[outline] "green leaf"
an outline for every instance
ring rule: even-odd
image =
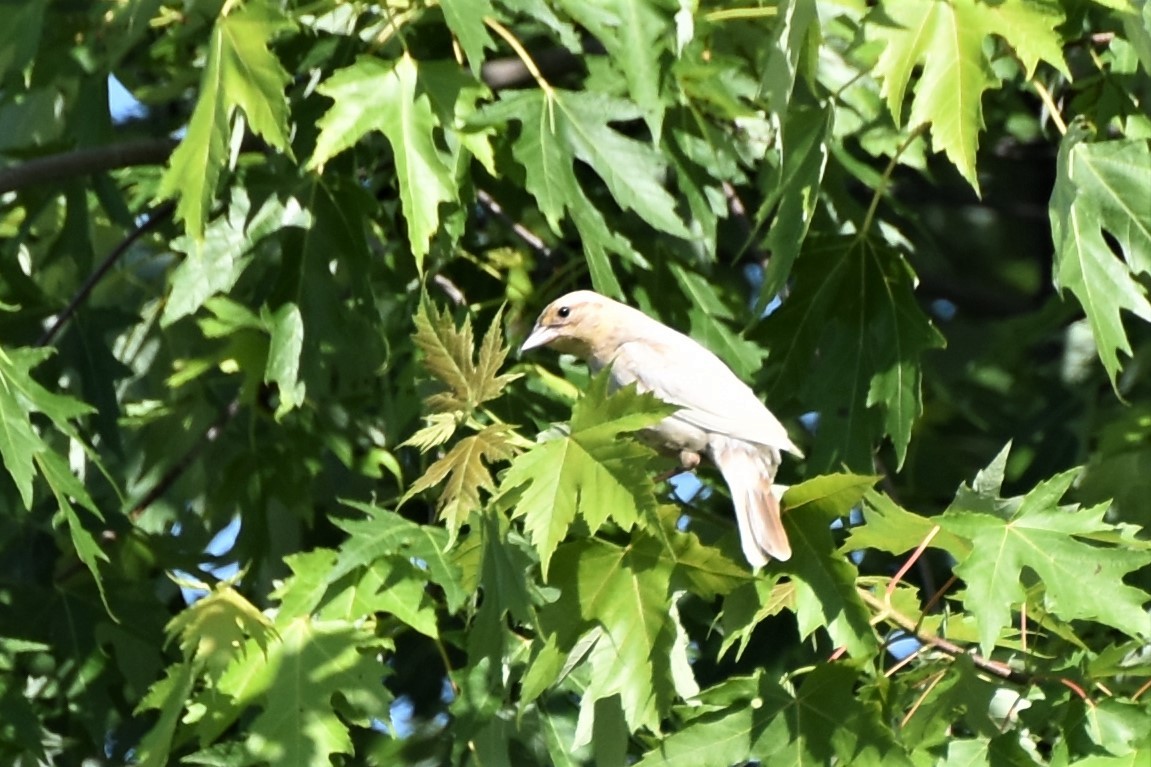
[[[686,643],[679,641],[679,623],[669,591],[671,562],[662,555],[662,547],[653,537],[639,536],[627,547],[620,547],[590,538],[565,544],[557,550],[548,583],[563,588],[560,599],[542,610],[540,620],[545,632],[557,634],[561,649],[574,650],[581,635],[596,625],[604,631],[585,661],[591,668],[591,683],[583,695],[575,744],[585,743],[590,738],[595,702],[618,694],[630,731],[646,726],[655,731],[674,698],[692,695],[697,690],[689,669],[682,675],[675,667],[687,668]]]
[[[858,551],[871,548],[895,554],[901,554],[913,550],[923,543],[937,525],[938,520],[913,513],[902,508],[888,496],[875,491],[869,491],[864,497],[863,513],[866,524],[852,527],[848,538],[842,547],[844,551]],[[965,555],[968,550],[966,541],[947,532],[937,531],[933,540],[936,546],[958,555]],[[935,539],[941,535],[943,539]]]
[[[686,239],[691,235],[675,212],[676,203],[664,186],[666,165],[654,148],[628,137],[610,127],[610,122],[631,120],[638,116],[634,104],[602,94],[552,89],[548,91],[521,91],[501,94],[500,101],[480,111],[472,123],[481,126],[516,120],[523,126],[513,146],[513,155],[526,171],[525,186],[535,199],[552,230],[559,234],[561,219],[568,213],[584,241],[595,288],[614,295],[621,295],[607,259],[607,253],[614,253],[641,264],[646,263],[630,244],[607,225],[597,207],[590,201],[577,178],[574,165],[577,159],[588,165],[601,178],[616,201],[623,209],[632,210],[654,228]]]
[[[365,726],[373,719],[387,719],[390,697],[382,681],[387,669],[377,658],[381,642],[371,631],[344,621],[320,621],[298,617],[277,626],[278,640],[271,643],[266,654],[249,652],[220,679],[218,688],[238,701],[261,709],[247,729],[245,745],[249,758],[269,763],[330,767],[332,754],[353,754],[353,744],[349,734],[349,723]]]
[[[136,756],[137,762],[142,767],[165,767],[170,763],[169,758],[174,735],[195,682],[195,675],[192,663],[179,663],[169,666],[166,677],[152,686],[136,708],[137,713],[157,708],[161,713],[156,722],[141,739]]]
[[[835,644],[846,648],[851,655],[863,657],[874,651],[876,640],[869,622],[870,613],[858,595],[855,584],[858,574],[856,568],[835,549],[830,530],[832,521],[846,517],[879,478],[868,476],[837,474],[819,477],[789,488],[783,498],[783,520],[795,555],[786,562],[778,563],[775,567],[791,575],[795,588],[796,616],[801,636],[805,637],[824,626]]]
[[[447,481],[437,503],[440,516],[445,522],[450,533],[449,546],[472,512],[481,509],[480,490],[495,491],[495,486],[487,465],[494,461],[511,460],[517,451],[511,441],[511,427],[506,424],[493,424],[458,441],[448,453],[429,466],[425,473],[410,486],[401,500],[401,504],[417,494]]]
[[[48,4],[46,0],[42,2],[22,2],[8,5],[5,10],[5,23],[0,26],[0,78],[4,78],[11,72],[21,70],[33,60],[39,48],[41,40],[45,14]]]
[[[247,639],[251,638],[262,651],[266,651],[272,632],[272,622],[228,583],[222,581],[210,593],[174,616],[165,628],[169,638],[177,638],[185,661],[197,668],[205,668],[210,679],[217,679],[242,651]]]
[[[801,679],[793,692],[762,676],[751,689],[752,694],[733,703],[719,696],[724,708],[697,716],[643,757],[636,767],[686,767],[703,764],[738,764],[751,760],[766,764],[806,765],[815,764],[900,765],[908,767],[913,763],[887,724],[885,714],[877,703],[861,699],[854,688],[857,680],[856,672],[844,664],[823,664]],[[701,696],[704,706],[709,706],[709,690]]]
[[[1151,617],[1144,608],[1151,595],[1123,581],[1128,574],[1151,563],[1151,546],[1134,538],[1134,527],[1106,523],[1107,504],[1081,510],[1078,506],[1062,507],[1058,504],[1079,472],[1071,470],[1041,483],[1023,497],[999,500],[990,488],[965,490],[938,520],[943,530],[966,541],[970,552],[954,569],[967,584],[963,603],[978,622],[980,646],[985,655],[993,649],[1002,629],[1010,625],[1012,611],[1029,599],[1023,570],[1031,570],[1042,582],[1041,594],[1045,610],[1065,620],[1093,620],[1116,628],[1134,637],[1151,635]]]
[[[654,138],[658,141],[661,135],[664,112],[667,107],[662,80],[668,68],[671,42],[674,38],[673,25],[665,4],[651,0],[615,0],[605,3],[589,3],[578,0],[561,0],[559,6],[574,20],[593,34],[610,54],[610,61],[623,72],[632,99],[640,108]]]
[[[18,489],[25,508],[31,508],[33,498],[34,462],[37,455],[51,451],[31,422],[31,413],[44,413],[58,430],[70,436],[76,435],[69,421],[91,412],[91,408],[78,400],[49,391],[31,378],[31,371],[53,353],[51,349],[5,349],[0,346],[0,452],[4,466]],[[52,484],[54,491],[62,486],[58,480]],[[83,504],[94,511],[90,500]]]
[[[290,77],[267,48],[271,39],[281,31],[291,26],[272,5],[262,2],[248,2],[217,20],[211,36],[198,98],[184,138],[171,157],[156,194],[159,199],[178,199],[176,216],[185,222],[188,233],[193,240],[200,240],[219,177],[225,163],[231,116],[236,106],[244,111],[250,125],[272,146],[290,155],[287,100],[284,92]]]
[[[84,525],[72,502],[88,510],[100,520],[104,518],[82,482],[72,471],[62,456],[50,450],[43,450],[35,454],[36,461],[64,516],[75,552],[91,573],[99,591],[106,610],[112,614],[104,582],[99,570],[99,561],[109,562],[109,558],[96,538]]]
[[[1124,309],[1147,321],[1151,321],[1151,305],[1137,276],[1151,273],[1151,189],[1145,181],[1151,173],[1151,148],[1146,141],[1111,141],[1092,143],[1083,142],[1084,126],[1075,124],[1061,143],[1055,184],[1049,211],[1056,252],[1055,282],[1061,290],[1071,290],[1086,312],[1101,360],[1114,386],[1121,366],[1117,351],[1133,354],[1120,314]],[[1105,238],[1105,233],[1118,242],[1118,255]]]
[[[593,533],[610,518],[626,530],[655,508],[653,474],[656,456],[650,448],[620,435],[650,426],[672,412],[672,408],[649,394],[637,394],[633,385],[608,396],[608,376],[604,372],[594,378],[585,395],[573,408],[570,434],[543,442],[515,459],[500,484],[500,497],[523,485],[528,485],[519,496],[512,516],[524,519],[524,527],[540,555],[542,569],[546,577],[551,556],[578,515]]]
[[[442,528],[414,523],[393,512],[368,504],[346,501],[345,505],[364,513],[367,518],[359,520],[338,520],[336,524],[351,537],[340,548],[338,561],[327,574],[328,583],[332,583],[357,568],[370,565],[378,559],[397,557],[406,562],[415,559],[424,565],[429,578],[443,589],[449,611],[458,610],[470,596],[460,585],[459,568],[444,554],[449,542],[449,533]]]
[[[921,411],[921,357],[925,351],[942,346],[944,340],[920,308],[914,292],[914,275],[902,254],[866,238],[810,238],[794,272],[794,286],[788,300],[764,322],[765,343],[780,371],[768,400],[777,401],[793,395],[821,414],[815,450],[809,462],[817,468],[834,468],[845,464],[850,468],[871,469],[873,444],[882,433],[891,436],[899,466],[903,463],[914,424]]]
[[[828,108],[816,109],[795,107],[788,111],[782,128],[779,162],[767,177],[767,195],[756,220],[764,220],[774,206],[774,213],[764,246],[770,253],[758,302],[764,307],[782,290],[807,235],[820,199],[820,190],[829,155],[829,142],[832,136],[834,111]]]
[[[320,133],[308,168],[322,167],[329,159],[350,146],[371,130],[381,130],[392,147],[397,174],[397,185],[408,230],[408,240],[418,268],[422,271],[423,260],[429,251],[429,242],[440,223],[439,205],[457,200],[456,185],[451,176],[450,166],[437,147],[434,134],[438,126],[427,95],[416,91],[421,65],[406,53],[391,63],[369,56],[360,56],[353,65],[338,71],[317,88],[335,102],[319,121]],[[374,108],[364,109],[369,102]]]
[[[171,291],[164,305],[161,321],[162,325],[170,325],[180,318],[193,314],[213,295],[230,291],[250,263],[252,248],[265,237],[291,226],[308,226],[308,215],[301,215],[274,197],[269,197],[258,210],[253,213],[247,191],[241,187],[233,190],[226,216],[215,219],[201,236],[185,235],[173,241],[172,248],[186,255],[170,276]]]
[[[262,318],[270,335],[270,341],[267,363],[264,374],[264,382],[276,384],[279,394],[279,401],[274,415],[277,419],[303,403],[305,394],[305,383],[299,380],[299,365],[304,337],[304,327],[299,307],[294,303],[289,302],[281,305],[274,311],[263,310]]]
[[[220,39],[220,66],[225,97],[242,110],[253,130],[274,148],[292,157],[289,133],[289,109],[285,91],[292,79],[267,46],[277,34],[295,27],[274,3],[258,0],[245,3],[218,23]]]
[[[479,76],[484,57],[484,49],[496,47],[488,34],[485,24],[485,19],[496,16],[489,0],[441,0],[440,4],[444,14],[444,18],[452,32],[458,37],[473,75]]]
[[[927,3],[916,0],[882,0],[867,16],[864,26],[868,39],[883,45],[874,73],[883,80],[882,90],[895,123],[903,123],[903,104],[913,69],[922,65],[922,72],[915,86],[908,124],[913,128],[930,123],[936,152],[942,150],[976,191],[979,187],[975,167],[979,133],[985,125],[981,100],[984,92],[999,85],[999,78],[994,74],[984,41],[992,34],[1002,38],[1022,62],[1029,79],[1041,59],[1070,77],[1055,30],[1063,21],[1063,13],[1056,0],[1007,0],[991,4],[976,0],[939,0]]]

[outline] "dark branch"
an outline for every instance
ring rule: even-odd
[[[82,176],[105,172],[124,167],[164,164],[178,143],[176,139],[144,139],[77,150],[31,160],[10,168],[0,169],[0,194],[36,185],[55,183]]]
[[[118,244],[89,276],[81,286],[65,308],[56,316],[51,325],[36,342],[37,346],[43,347],[51,343],[62,328],[68,322],[98,283],[119,259],[137,240],[169,217],[174,209],[174,202],[165,202],[153,210],[146,221],[139,225]]]

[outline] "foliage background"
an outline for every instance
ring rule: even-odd
[[[7,764],[720,764],[761,763],[1139,765],[1151,758],[1151,544],[1151,388],[1146,279],[1151,266],[1151,4],[1143,0],[783,0],[773,3],[652,0],[467,0],[362,2],[245,0],[2,0],[0,19],[0,760]],[[704,470],[701,488],[655,484],[666,464],[628,436],[667,409],[630,391],[611,396],[568,359],[508,356],[543,305],[567,289],[587,286],[624,298],[710,345],[763,394],[809,456],[783,468],[794,560],[752,574],[740,559],[722,483]],[[136,115],[111,119],[110,76],[141,102]]]

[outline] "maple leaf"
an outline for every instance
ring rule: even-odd
[[[424,367],[446,387],[446,391],[436,393],[427,398],[427,406],[437,413],[455,412],[468,415],[479,405],[499,396],[508,383],[518,378],[519,374],[496,375],[507,356],[508,348],[502,344],[502,308],[494,317],[486,333],[476,359],[470,317],[466,317],[458,329],[447,311],[440,312],[431,302],[424,300],[414,318],[416,327],[414,341],[424,354]]]
[[[297,616],[277,626],[278,636],[265,653],[248,653],[244,661],[233,664],[219,681],[219,689],[238,705],[228,713],[239,714],[246,708],[259,706],[259,712],[251,723],[245,745],[250,757],[263,763],[318,766],[331,764],[331,755],[354,753],[348,723],[365,726],[373,720],[387,720],[390,697],[382,681],[388,670],[379,660],[379,650],[387,644],[357,622],[316,620]],[[208,725],[216,724],[209,716]]]
[[[1151,563],[1151,544],[1134,538],[1136,527],[1105,522],[1108,503],[1082,509],[1076,505],[1062,506],[1058,503],[1077,477],[1078,470],[1067,471],[1039,484],[1025,496],[1005,499],[999,497],[1008,448],[1004,449],[972,488],[962,487],[954,502],[938,520],[943,530],[964,540],[966,551],[951,552],[961,560],[954,570],[968,584],[963,601],[978,623],[981,651],[990,653],[1002,629],[1010,624],[1012,607],[1027,602],[1029,592],[1024,583],[1024,568],[1036,574],[1042,583],[1041,595],[1046,611],[1066,620],[1086,619],[1098,621],[1137,637],[1151,636],[1151,617],[1144,608],[1151,595],[1124,582],[1125,576]]]
[[[460,528],[465,524],[470,513],[480,507],[480,489],[491,491],[496,489],[486,463],[511,459],[517,451],[510,440],[511,428],[508,424],[495,424],[486,427],[479,432],[463,438],[445,455],[432,464],[421,477],[411,485],[401,501],[405,502],[418,493],[447,481],[436,505],[453,538]]]
[[[569,433],[536,446],[516,459],[501,482],[499,494],[502,498],[523,485],[528,485],[519,496],[512,516],[525,519],[524,527],[538,551],[545,576],[551,556],[578,515],[593,533],[610,518],[627,530],[646,512],[655,512],[653,475],[656,453],[637,441],[619,437],[652,425],[676,410],[649,394],[637,394],[634,385],[608,395],[609,379],[606,370],[593,378],[585,395],[574,405]]]
[[[271,4],[251,3],[241,5],[232,12],[223,12],[214,25],[200,83],[200,92],[185,135],[169,160],[168,167],[159,183],[158,198],[178,198],[176,217],[186,222],[189,236],[198,241],[202,236],[215,188],[228,157],[226,146],[235,109],[242,110],[251,128],[271,146],[291,157],[289,113],[285,90],[291,78],[269,49],[270,42],[282,31],[294,27],[293,23]]]
[[[203,665],[210,677],[218,677],[243,649],[249,637],[262,649],[266,649],[270,637],[273,633],[271,621],[227,582],[221,582],[207,595],[179,613],[170,620],[165,630],[170,638],[178,637],[181,650],[186,659]]]
[[[974,189],[979,190],[974,163],[979,133],[984,125],[981,101],[983,93],[999,84],[984,43],[991,34],[1001,37],[1016,54],[1030,79],[1040,59],[1047,62],[1070,78],[1054,29],[1064,21],[1063,12],[1055,0],[1004,0],[992,4],[976,0],[882,0],[872,10],[865,20],[865,35],[883,45],[874,73],[883,80],[882,91],[896,124],[903,123],[903,103],[914,67],[922,65],[922,72],[915,86],[908,123],[912,128],[930,123],[935,149],[943,151]]]
[[[594,288],[621,297],[621,289],[613,273],[608,254],[612,253],[645,267],[647,262],[626,239],[613,229],[584,192],[576,173],[576,160],[592,168],[621,207],[633,211],[653,228],[687,239],[691,233],[675,212],[677,203],[665,187],[666,163],[654,148],[611,128],[610,122],[625,122],[641,115],[635,104],[606,94],[554,90],[501,93],[500,100],[477,113],[470,124],[479,127],[515,120],[523,126],[512,148],[513,157],[524,167],[526,189],[532,194],[553,232],[561,232],[560,220],[568,213],[581,236]]]
[[[919,306],[914,290],[915,276],[903,255],[884,243],[861,237],[809,237],[793,274],[794,288],[788,300],[764,322],[765,344],[781,369],[768,401],[791,393],[822,413],[814,452],[808,463],[823,467],[871,467],[873,444],[880,434],[887,433],[893,442],[898,466],[904,462],[913,426],[922,410],[920,358],[927,350],[943,346],[945,340]]]
[[[1121,366],[1117,352],[1133,354],[1120,314],[1124,309],[1145,320],[1151,320],[1151,305],[1137,275],[1151,273],[1151,188],[1145,180],[1151,176],[1151,153],[1145,140],[1084,142],[1087,127],[1078,121],[1072,125],[1060,146],[1055,187],[1050,201],[1050,218],[1056,253],[1055,281],[1061,290],[1071,290],[1083,307],[1096,342],[1097,352],[1114,386]],[[1119,244],[1117,254],[1105,237],[1105,231]]]
[[[365,55],[360,56],[353,64],[334,73],[317,88],[319,92],[333,99],[334,103],[318,122],[320,129],[314,153],[308,164],[308,168],[317,168],[373,130],[381,131],[391,145],[397,174],[396,181],[408,231],[408,241],[420,272],[430,247],[430,239],[440,225],[440,205],[458,200],[449,162],[437,145],[436,134],[442,127],[433,111],[429,97],[420,83],[423,73],[423,64],[406,53],[391,61]],[[366,103],[373,103],[377,108],[364,109]]]
[[[909,766],[913,763],[886,722],[884,713],[876,703],[863,702],[854,692],[858,672],[843,664],[817,666],[795,689],[785,688],[763,674],[750,678],[735,678],[703,693],[685,725],[642,758],[636,767],[685,767],[702,764],[741,764],[751,760],[763,764],[875,764]]]
[[[577,746],[590,736],[595,701],[618,695],[630,730],[645,726],[655,731],[676,695],[687,697],[698,691],[686,657],[686,642],[680,642],[681,629],[670,590],[673,562],[663,555],[663,547],[654,537],[638,534],[625,548],[591,538],[565,544],[558,549],[549,583],[564,586],[560,599],[541,611],[540,621],[546,632],[557,636],[560,648],[571,652],[590,629],[603,629],[587,652],[592,681],[582,698],[580,719],[575,740]]]
[[[437,584],[443,590],[448,609],[457,611],[471,595],[462,587],[460,569],[444,554],[450,542],[448,531],[435,526],[417,524],[392,511],[374,505],[345,501],[346,505],[363,513],[366,518],[353,520],[337,520],[336,524],[350,536],[341,548],[336,563],[325,570],[325,585],[333,584],[355,570],[371,566],[380,560],[410,562],[417,559],[423,566],[424,578]]]

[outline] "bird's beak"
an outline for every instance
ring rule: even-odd
[[[557,338],[558,334],[555,328],[543,326],[537,324],[522,345],[520,349],[520,353],[546,345]]]

